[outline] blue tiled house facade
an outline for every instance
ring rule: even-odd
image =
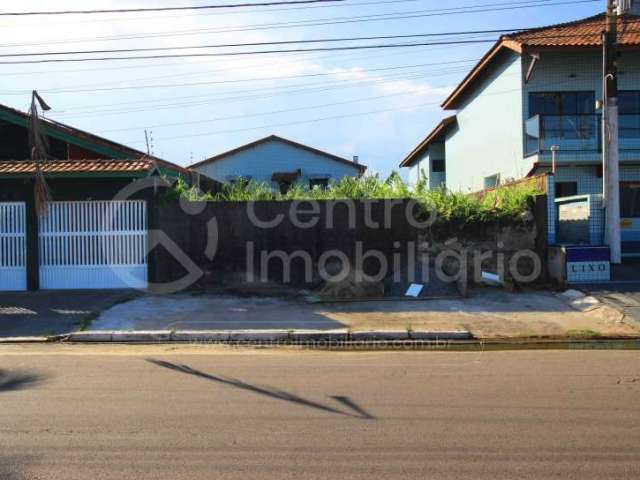
[[[409,169],[409,180],[415,179],[417,167],[429,172],[429,156],[424,154],[438,144],[445,164],[446,188],[453,191],[473,192],[536,174],[550,173],[549,239],[552,244],[560,241],[556,235],[556,198],[587,196],[591,212],[590,227],[590,242],[595,245],[602,243],[604,216],[602,205],[602,120],[597,101],[602,99],[602,54],[601,33],[605,27],[605,15],[599,15],[574,22],[503,36],[445,101],[442,108],[455,111],[455,116],[448,117],[445,125],[440,124],[400,165]],[[628,13],[619,17],[618,31],[619,57],[619,134],[623,253],[629,255],[640,254],[640,16]]]
[[[243,179],[270,184],[274,190],[286,191],[290,186],[296,183],[311,187],[328,185],[330,181],[338,181],[344,177],[358,177],[365,173],[366,167],[362,164],[277,136],[273,135],[212,157],[189,167],[200,173],[220,182],[228,183]]]

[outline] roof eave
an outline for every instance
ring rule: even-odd
[[[400,164],[400,168],[410,167],[414,164],[418,156],[422,155],[428,147],[435,143],[440,136],[447,133],[448,129],[451,125],[455,124],[457,119],[455,115],[453,115],[442,120],[426,138],[420,142],[420,144],[410,152],[407,156]]]
[[[366,171],[367,166],[354,162],[342,157],[294,141],[277,135],[271,135],[224,152],[199,162],[192,164],[187,168],[194,169],[214,162],[228,157],[239,152],[246,150],[270,141],[279,141],[311,152],[318,155],[323,156],[335,161],[351,166],[359,171],[361,176]]]
[[[506,49],[513,51],[521,55],[523,51],[522,44],[502,37],[485,55],[462,81],[442,104],[441,107],[446,110],[452,110],[457,108],[461,99],[467,92],[472,85],[484,71],[490,63],[494,61],[496,57]]]

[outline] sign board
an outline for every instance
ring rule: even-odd
[[[603,282],[610,281],[611,277],[610,256],[610,251],[609,247],[566,247],[566,271],[568,283],[580,283]]]

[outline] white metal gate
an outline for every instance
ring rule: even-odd
[[[25,203],[0,203],[0,291],[23,291],[27,289],[26,250],[26,207]]]
[[[81,202],[52,202],[48,204],[47,214],[40,218],[39,238],[40,246],[40,289],[103,289],[126,288],[147,288],[147,250],[146,203],[142,201],[83,201]]]

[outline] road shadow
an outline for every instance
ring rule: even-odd
[[[359,406],[348,397],[342,396],[335,396],[330,398],[332,398],[351,410],[351,412],[341,410],[321,403],[306,399],[297,395],[274,388],[266,386],[258,386],[247,383],[237,379],[212,375],[192,368],[183,364],[177,364],[161,360],[151,359],[146,359],[146,361],[157,366],[222,384],[279,400],[290,402],[295,404],[322,411],[339,415],[361,419],[371,420],[375,420],[376,418]]]
[[[10,391],[22,390],[35,387],[46,379],[45,375],[30,373],[32,372],[9,372],[5,370],[0,370],[0,393]]]
[[[88,291],[65,291],[64,296],[55,291],[21,292],[0,292],[0,337],[21,337],[57,335],[77,331],[80,325],[86,323],[101,312],[115,304],[137,296],[137,292],[129,290],[117,290],[109,291],[92,290]]]

